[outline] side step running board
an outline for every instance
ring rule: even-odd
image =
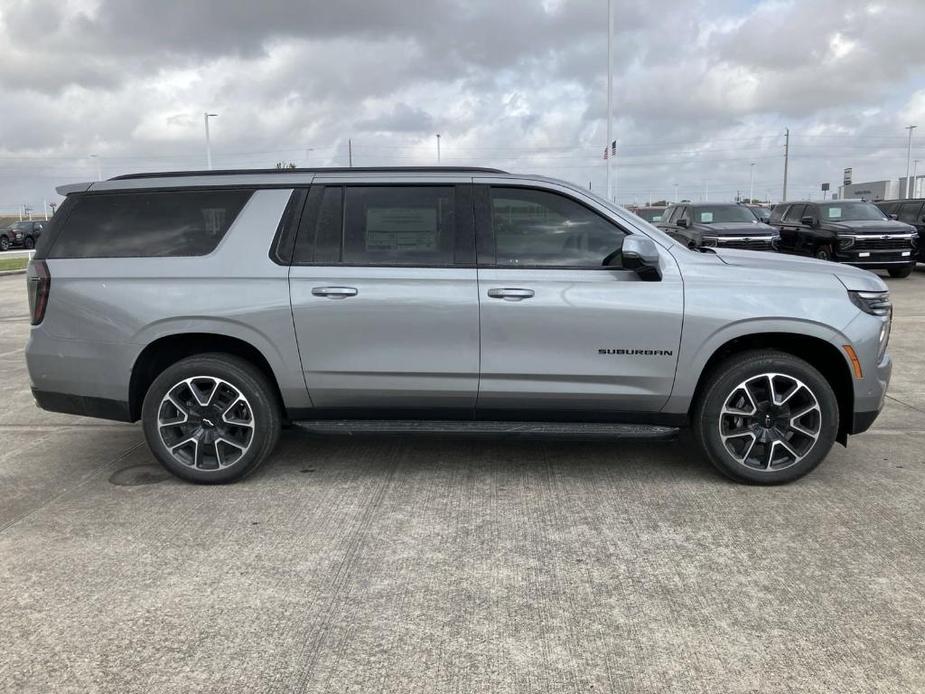
[[[673,439],[679,431],[674,427],[651,425],[599,423],[556,423],[534,422],[477,421],[409,420],[304,420],[293,422],[294,426],[315,433],[339,433],[344,434],[363,433],[436,434],[502,434],[568,436],[594,436],[625,439]]]

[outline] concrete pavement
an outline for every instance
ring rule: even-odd
[[[5,372],[0,382],[0,691],[211,692],[584,692],[925,691],[925,437],[925,271],[907,280],[888,280],[898,309],[891,348],[897,364],[887,408],[872,431],[849,442],[800,483],[779,488],[749,488],[728,483],[692,454],[689,442],[660,443],[452,437],[316,436],[286,431],[275,458],[243,483],[224,488],[186,485],[162,473],[144,447],[139,427],[40,412],[32,403],[21,352],[29,325],[22,276],[0,278],[0,364]]]

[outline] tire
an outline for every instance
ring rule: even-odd
[[[692,427],[695,439],[706,458],[723,474],[738,482],[762,485],[780,484],[793,481],[810,472],[826,457],[835,441],[839,420],[838,400],[830,384],[812,365],[792,355],[774,350],[752,350],[729,358],[709,373],[693,412]],[[774,374],[773,399],[779,405],[771,407],[771,382],[767,374]],[[745,416],[755,409],[757,415]],[[749,389],[747,398],[744,391],[745,386]]]
[[[823,245],[817,247],[814,252],[814,257],[821,260],[832,261],[832,254],[831,247],[827,245]]]
[[[889,268],[888,270],[890,277],[895,278],[905,278],[909,277],[912,273],[914,269],[914,265],[911,264],[900,268]]]
[[[230,354],[208,353],[184,359],[170,366],[155,379],[146,393],[142,410],[143,430],[150,450],[168,471],[187,481],[204,484],[230,483],[241,479],[255,470],[272,452],[278,440],[281,427],[280,409],[276,393],[265,375],[250,362]]]
[[[10,240],[7,236],[3,235],[4,236],[0,236],[0,251],[8,251],[11,246]]]
[[[30,236],[25,238],[23,242],[23,246],[26,250],[30,250],[35,247],[35,243],[34,239]]]

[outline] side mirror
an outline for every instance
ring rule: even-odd
[[[803,216],[801,219],[801,224],[812,227],[814,224],[814,220],[812,216]]]
[[[683,218],[682,218],[676,221],[677,226],[686,228],[689,226],[688,221],[687,219]]]
[[[636,234],[625,237],[622,248],[622,254],[623,268],[637,273],[643,281],[660,281],[662,277],[659,265],[659,254],[655,243],[647,237]]]

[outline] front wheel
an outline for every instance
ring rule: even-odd
[[[35,244],[35,240],[31,237],[26,237],[23,243],[24,248],[28,250],[34,249]]]
[[[815,258],[822,260],[831,261],[832,259],[832,252],[831,247],[826,245],[821,246],[817,247],[814,253]]]
[[[755,484],[779,484],[796,480],[811,471],[826,457],[835,441],[839,419],[838,402],[831,385],[812,365],[789,354],[772,350],[753,350],[733,357],[723,363],[709,375],[693,414],[693,432],[701,450],[717,469],[736,481]]]
[[[281,424],[276,394],[265,375],[251,363],[232,355],[213,353],[186,358],[170,366],[157,377],[148,390],[142,407],[142,420],[145,436],[151,452],[170,472],[187,481],[209,484],[233,482],[252,472],[270,455],[278,440]]]
[[[0,251],[8,251],[11,245],[9,238],[6,236],[0,236]]]
[[[888,270],[890,277],[895,278],[906,278],[910,276],[913,271],[914,267],[912,264],[899,268],[889,268]]]

